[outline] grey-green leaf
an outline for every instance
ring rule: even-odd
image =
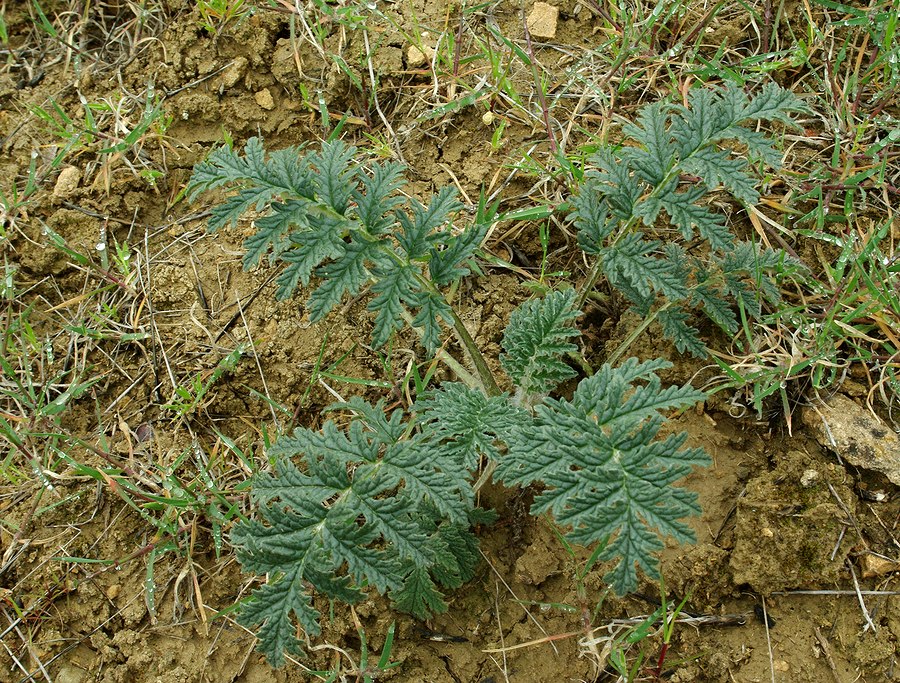
[[[528,402],[530,397],[547,394],[564,380],[575,376],[575,372],[563,360],[565,354],[576,351],[578,347],[569,340],[581,335],[573,323],[582,314],[574,308],[576,290],[551,291],[544,298],[527,302],[514,311],[504,333],[502,344],[504,350],[499,359],[504,370],[513,381],[522,397]]]

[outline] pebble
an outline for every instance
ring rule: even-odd
[[[528,30],[533,37],[545,39],[553,39],[556,34],[559,9],[556,7],[547,3],[538,1],[534,5],[533,9],[527,18],[526,23]]]
[[[273,97],[268,88],[265,88],[255,93],[254,98],[257,104],[263,109],[268,111],[275,108],[275,102]]]
[[[237,57],[230,66],[223,71],[222,76],[222,85],[226,88],[231,88],[237,85],[246,75],[249,63],[245,57]]]
[[[53,192],[54,199],[67,199],[71,198],[78,188],[82,177],[81,171],[77,167],[71,166],[67,166],[61,170],[56,181]]]
[[[803,488],[810,488],[818,483],[821,477],[820,473],[814,469],[807,469],[801,474],[800,483]]]

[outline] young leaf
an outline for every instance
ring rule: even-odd
[[[372,243],[354,241],[345,246],[343,254],[338,258],[318,268],[315,274],[323,281],[309,298],[308,309],[311,321],[315,322],[321,319],[337,305],[345,295],[355,296],[371,276],[366,264],[373,255],[376,248]]]
[[[411,200],[412,217],[400,212],[397,216],[402,227],[402,232],[398,237],[398,241],[406,253],[408,259],[412,261],[422,259],[428,252],[434,243],[442,239],[443,235],[435,232],[447,223],[451,214],[459,209],[461,205],[456,198],[456,190],[451,186],[445,186],[433,198],[427,208],[415,200]]]
[[[286,265],[283,271],[276,280],[278,287],[276,294],[276,299],[283,300],[293,295],[299,283],[308,286],[311,274],[322,262],[339,259],[345,252],[346,247],[340,230],[343,226],[343,221],[331,217],[323,216],[318,218],[316,229],[292,233],[289,238],[290,246],[279,253],[279,257]]]
[[[549,292],[543,299],[530,301],[519,307],[511,316],[502,341],[504,352],[500,357],[501,366],[515,384],[519,393],[528,403],[532,397],[546,395],[560,383],[576,374],[562,359],[565,354],[577,350],[577,346],[568,340],[581,335],[573,323],[582,314],[573,308],[576,294],[574,290]]]
[[[727,330],[734,331],[736,318],[731,310],[737,300],[753,315],[760,315],[762,301],[777,295],[777,268],[745,270],[726,264],[741,250],[723,215],[712,209],[707,195],[720,187],[744,204],[754,205],[760,199],[752,169],[739,146],[725,143],[733,140],[746,147],[746,154],[753,160],[776,166],[781,161],[767,135],[743,126],[762,120],[795,125],[790,114],[808,110],[797,97],[771,83],[751,97],[732,84],[721,88],[695,88],[688,93],[688,105],[657,103],[642,108],[635,123],[623,126],[623,134],[632,140],[619,148],[605,147],[592,157],[579,193],[572,199],[579,247],[598,258],[589,281],[594,282],[602,272],[608,283],[627,297],[641,317],[654,316],[679,350],[703,355],[707,353],[696,329],[689,324],[688,305],[702,306],[713,320]],[[636,229],[639,221],[652,233],[666,217],[684,242],[700,237],[709,245],[708,264],[687,266],[687,260]]]
[[[309,161],[314,166],[319,169],[319,173],[315,176],[314,181],[318,194],[322,201],[336,213],[340,215],[345,215],[353,189],[353,180],[358,168],[351,165],[357,152],[356,147],[348,146],[338,139],[324,142],[320,151],[311,155]]]
[[[403,174],[404,168],[401,164],[389,163],[382,165],[375,165],[372,176],[361,174],[362,191],[354,187],[350,192],[357,206],[357,212],[364,227],[371,235],[382,235],[394,225],[394,217],[392,212],[402,205],[402,198],[396,195],[406,184]]]
[[[414,409],[421,413],[420,426],[429,436],[426,446],[447,459],[444,469],[467,472],[477,467],[482,456],[495,461],[501,457],[497,444],[505,442],[510,432],[527,420],[527,414],[509,401],[507,395],[488,397],[481,392],[456,382],[444,382],[439,389],[421,396],[415,403]]]
[[[645,240],[642,233],[638,232],[627,236],[617,243],[601,252],[601,258],[608,276],[613,281],[627,280],[640,297],[648,297],[655,291],[672,300],[679,300],[686,297],[688,293],[685,275],[679,263],[660,258],[656,254],[660,244],[655,241]]]
[[[601,558],[617,562],[606,578],[619,594],[634,590],[637,584],[636,565],[653,578],[657,572],[654,553],[663,547],[659,536],[671,536],[681,542],[693,539],[691,530],[680,519],[699,512],[695,495],[672,485],[691,471],[692,466],[708,464],[708,459],[700,448],[681,449],[687,436],[679,433],[660,440],[655,439],[663,422],[661,411],[688,406],[704,398],[704,394],[687,387],[662,388],[655,370],[669,365],[660,361],[643,364],[632,358],[617,369],[604,364],[595,375],[582,381],[570,401],[550,399],[536,408],[535,422],[514,432],[509,451],[500,461],[495,475],[507,484],[527,485],[538,480],[547,488],[535,498],[532,513],[552,512],[557,521],[572,528],[567,537],[580,544],[606,544]]]
[[[416,292],[418,286],[416,279],[417,269],[411,265],[402,265],[378,271],[379,276],[371,289],[378,294],[368,305],[368,310],[376,312],[375,326],[372,334],[373,344],[377,346],[383,346],[388,340],[392,332],[403,325],[402,315],[405,310],[403,303],[417,303]]]
[[[436,285],[443,287],[469,274],[470,270],[465,264],[473,257],[483,241],[489,225],[477,223],[457,236],[445,240],[443,250],[433,246],[430,252],[429,269],[431,278]]]
[[[681,353],[689,353],[698,358],[704,358],[708,355],[708,351],[696,328],[688,323],[689,315],[680,307],[677,306],[659,311],[658,319],[664,335],[675,344],[676,349]]]

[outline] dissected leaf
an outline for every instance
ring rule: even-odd
[[[532,397],[546,395],[563,381],[577,374],[562,360],[564,355],[577,350],[571,339],[580,335],[573,322],[582,314],[573,308],[576,294],[575,290],[549,292],[543,299],[530,301],[519,307],[512,315],[505,331],[502,343],[504,350],[500,357],[501,365],[527,403],[531,403]]]
[[[699,511],[695,494],[673,486],[696,466],[709,463],[701,449],[683,447],[686,434],[675,434],[660,440],[656,438],[663,422],[662,411],[686,407],[704,398],[704,394],[688,387],[663,387],[655,371],[668,365],[660,360],[645,365],[632,358],[617,369],[606,365],[580,383],[571,400],[550,399],[537,407],[534,422],[514,432],[509,451],[500,461],[495,475],[507,484],[527,485],[538,480],[545,489],[535,497],[532,513],[552,512],[557,521],[571,528],[568,535],[575,543],[606,545],[600,557],[617,562],[606,578],[620,595],[637,588],[637,566],[652,578],[658,573],[654,554],[663,547],[660,537],[671,536],[681,543],[694,539],[691,529],[680,520]]]
[[[808,110],[798,97],[771,83],[752,96],[732,84],[720,88],[696,87],[687,94],[687,103],[656,103],[642,107],[634,123],[623,125],[622,132],[629,139],[620,147],[606,146],[592,157],[579,193],[571,199],[579,246],[588,254],[596,255],[608,284],[626,296],[639,315],[655,317],[679,350],[705,356],[706,349],[690,320],[689,305],[701,306],[711,319],[728,332],[736,330],[735,306],[739,302],[752,315],[760,315],[763,301],[776,300],[778,269],[759,260],[749,265],[724,216],[710,201],[710,192],[722,189],[747,206],[759,202],[758,182],[749,161],[777,167],[781,159],[767,134],[746,126],[769,120],[795,127],[791,114]],[[668,247],[679,239],[688,243],[699,237],[708,245],[709,257],[703,266]],[[671,227],[679,234],[667,243],[647,237],[645,233],[662,234]],[[742,254],[740,267],[735,260],[736,253]]]
[[[413,326],[421,330],[423,344],[430,353],[440,346],[446,323],[453,324],[452,312],[441,291],[469,273],[471,265],[489,226],[480,223],[459,231],[452,229],[452,219],[461,207],[453,187],[445,186],[425,203],[401,193],[405,185],[404,166],[394,163],[374,163],[365,172],[356,160],[357,150],[337,140],[325,142],[318,151],[308,153],[301,147],[292,147],[267,154],[260,139],[251,137],[241,154],[225,146],[216,150],[197,166],[188,185],[188,194],[193,200],[203,191],[225,187],[235,192],[212,208],[211,230],[235,224],[250,211],[255,211],[254,232],[245,240],[244,268],[256,267],[267,254],[271,262],[281,264],[282,271],[277,278],[276,299],[292,297],[300,285],[307,287],[314,276],[319,280],[312,292],[305,292],[310,320],[319,321],[346,297],[358,296],[370,282],[373,295],[368,308],[376,314],[371,338],[375,346],[385,345],[394,331],[405,326],[407,308],[416,310]]]
[[[269,453],[277,459],[274,473],[260,473],[253,479],[252,494],[259,507],[256,518],[237,523],[230,536],[245,570],[268,575],[269,581],[254,592],[250,600],[242,605],[239,619],[247,625],[257,626],[261,649],[275,666],[281,663],[285,652],[300,654],[294,621],[310,635],[319,633],[318,613],[312,606],[312,596],[317,592],[348,602],[364,597],[358,586],[369,585],[382,593],[392,593],[403,607],[424,618],[445,605],[430,576],[431,571],[445,585],[455,585],[472,571],[474,539],[468,530],[468,515],[474,508],[473,496],[459,459],[451,457],[423,457],[423,439],[407,439],[408,428],[400,411],[386,417],[383,402],[373,407],[357,399],[346,405],[355,415],[345,430],[328,420],[321,430],[298,429],[276,441]]]

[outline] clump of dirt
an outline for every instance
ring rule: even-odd
[[[776,467],[749,482],[737,502],[734,542],[730,562],[735,582],[749,586],[754,592],[769,595],[774,591],[795,588],[811,588],[826,583],[835,583],[842,577],[851,545],[839,543],[845,530],[843,522],[855,517],[855,495],[841,480],[845,474],[840,468],[804,451],[792,449],[777,459]]]

